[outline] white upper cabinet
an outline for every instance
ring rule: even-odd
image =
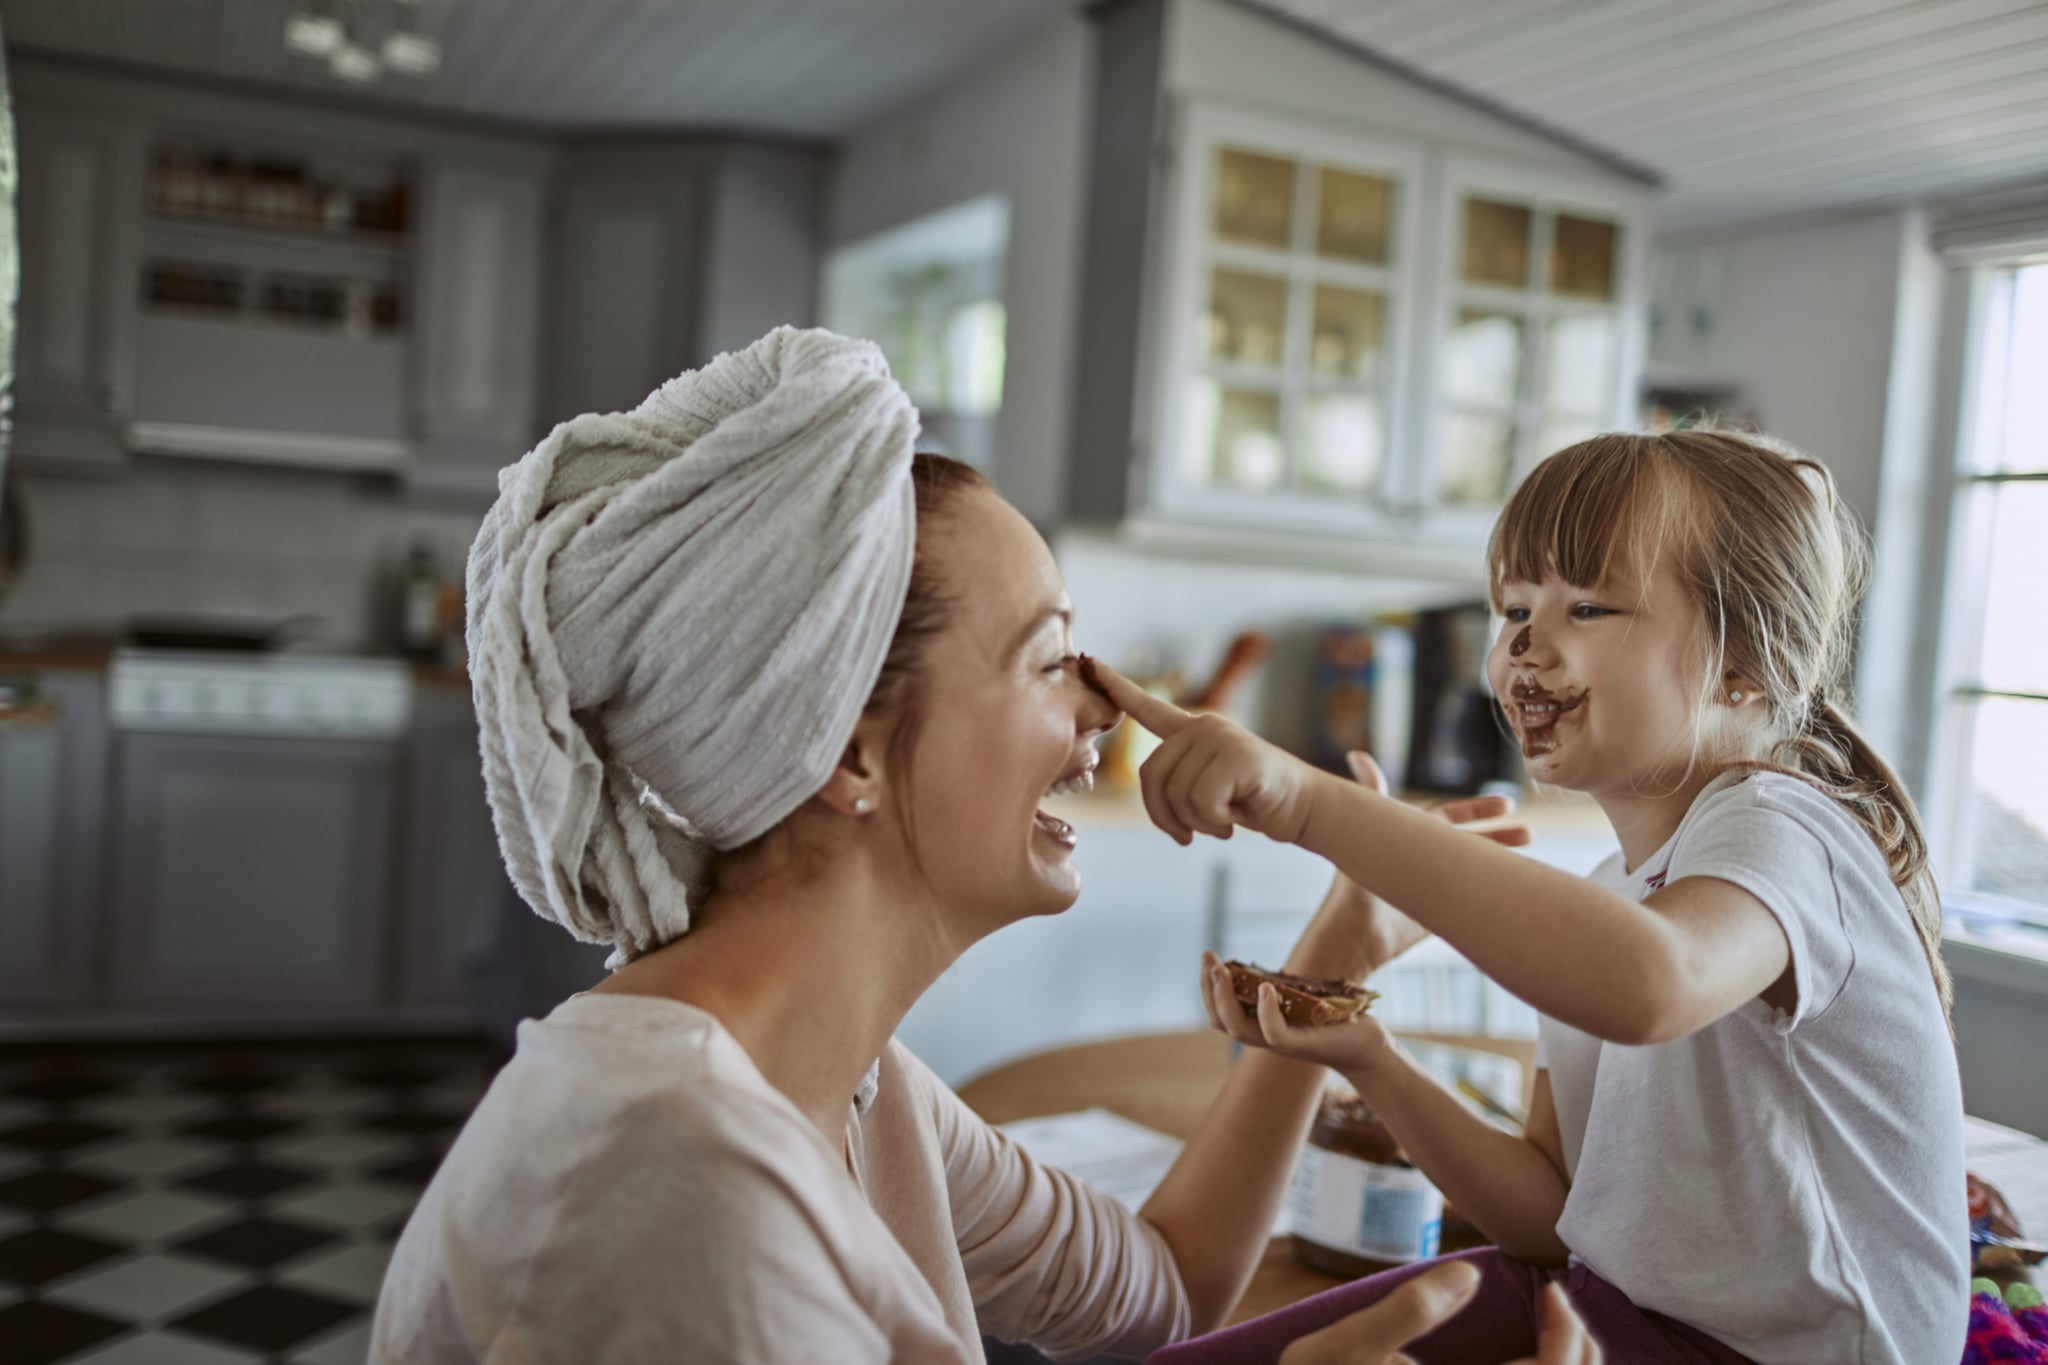
[[[1590,433],[1627,424],[1641,353],[1645,193],[1621,178],[1539,172],[1437,152],[1420,142],[1366,137],[1291,119],[1193,101],[1181,122],[1172,165],[1152,447],[1140,514],[1149,522],[1195,524],[1248,532],[1317,533],[1363,543],[1467,551],[1482,538],[1512,484],[1546,454]]]

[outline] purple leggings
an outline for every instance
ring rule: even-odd
[[[1501,1365],[1536,1354],[1542,1290],[1553,1281],[1561,1283],[1576,1312],[1599,1342],[1610,1365],[1749,1365],[1746,1358],[1705,1334],[1665,1316],[1637,1308],[1622,1292],[1581,1265],[1547,1270],[1512,1259],[1496,1248],[1483,1248],[1387,1271],[1324,1292],[1290,1307],[1151,1354],[1145,1365],[1272,1365],[1288,1343],[1376,1302],[1413,1276],[1450,1260],[1467,1260],[1481,1272],[1480,1288],[1468,1306],[1438,1329],[1404,1348],[1418,1365]]]

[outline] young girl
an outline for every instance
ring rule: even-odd
[[[1587,792],[1605,809],[1622,850],[1585,880],[1476,842],[1372,790],[1317,771],[1216,716],[1188,717],[1099,668],[1108,697],[1166,740],[1142,771],[1151,818],[1182,843],[1241,825],[1303,846],[1452,946],[1543,1014],[1532,1114],[1522,1138],[1488,1126],[1419,1070],[1372,1020],[1318,1030],[1289,1027],[1268,987],[1252,1021],[1231,1005],[1227,979],[1211,961],[1204,984],[1212,1014],[1237,1039],[1336,1067],[1380,1113],[1408,1154],[1500,1248],[1472,1256],[1484,1278],[1476,1305],[1409,1352],[1421,1363],[1492,1359],[1529,1349],[1538,1292],[1558,1280],[1613,1360],[1946,1365],[1960,1357],[1968,1304],[1960,1086],[1947,1023],[1948,979],[1938,954],[1940,914],[1913,805],[1834,700],[1849,657],[1866,554],[1824,468],[1777,445],[1730,432],[1600,436],[1554,455],[1511,498],[1488,549],[1493,602],[1503,622],[1487,668],[1534,779]],[[1284,1341],[1389,1292],[1412,1268],[1369,1278],[1272,1318],[1154,1356],[1159,1361],[1266,1360]]]

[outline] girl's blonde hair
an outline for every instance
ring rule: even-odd
[[[1659,563],[1668,565],[1702,613],[1709,632],[1708,670],[1703,677],[1703,703],[1731,670],[1760,685],[1770,728],[1767,756],[1738,766],[1799,776],[1843,805],[1870,832],[1907,907],[1946,1011],[1952,1001],[1951,979],[1939,951],[1942,916],[1920,817],[1901,782],[1850,721],[1845,690],[1853,661],[1856,609],[1868,580],[1868,542],[1823,465],[1770,438],[1721,430],[1691,429],[1661,434],[1605,434],[1566,448],[1539,465],[1512,495],[1490,539],[1489,569],[1496,602],[1504,584],[1553,579],[1588,587],[1606,582],[1611,572],[1633,570],[1646,582]]]

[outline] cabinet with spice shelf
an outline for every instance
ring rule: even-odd
[[[407,157],[358,152],[257,147],[235,132],[170,126],[156,130],[144,192],[135,403],[127,438],[130,448],[161,453],[286,460],[343,468],[396,469],[408,455],[405,400],[411,352],[404,305],[411,254],[408,218],[413,169]]]

